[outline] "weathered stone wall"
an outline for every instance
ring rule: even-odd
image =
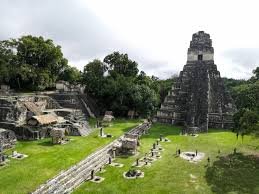
[[[99,112],[98,107],[86,94],[64,93],[57,93],[53,94],[50,94],[50,98],[51,97],[57,101],[62,107],[66,108],[70,108],[79,109],[88,117],[97,117],[99,116]]]
[[[41,109],[56,108],[60,108],[60,107],[57,102],[56,102],[48,96],[43,96],[34,95],[30,96],[1,96],[0,101],[0,127],[14,131],[18,139],[33,139],[36,137],[37,133],[32,130],[28,127],[26,127],[26,123],[27,115],[29,112],[25,105],[23,104],[26,102],[33,102],[38,105]]]
[[[12,148],[15,145],[16,141],[16,137],[14,132],[13,131],[0,128],[0,146],[4,149]]]

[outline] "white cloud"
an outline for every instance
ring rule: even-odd
[[[257,1],[219,0],[198,0],[194,1],[188,0],[175,1],[171,0],[86,0],[71,1],[51,0],[44,1],[36,0],[12,1],[2,0],[0,4],[3,10],[0,14],[0,22],[2,26],[0,38],[16,37],[22,34],[31,34],[48,36],[61,45],[65,55],[71,63],[82,69],[84,63],[95,58],[100,58],[114,51],[128,52],[130,58],[139,62],[141,68],[149,74],[153,74],[160,77],[170,77],[170,73],[179,72],[186,62],[187,49],[193,33],[203,30],[211,35],[215,52],[215,61],[222,76],[237,78],[248,78],[255,67],[257,60],[259,44],[257,21],[259,14]],[[237,52],[237,48],[246,49],[246,52]],[[228,54],[231,49],[232,54]]]

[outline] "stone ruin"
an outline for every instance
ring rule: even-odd
[[[85,89],[85,86],[80,84],[72,84],[66,81],[60,80],[61,81],[57,81],[56,84],[56,90],[59,92],[75,92],[83,94]]]
[[[0,87],[0,95],[9,95],[9,94],[11,91],[10,86],[8,85],[1,84]]]
[[[175,84],[169,92],[156,115],[155,121],[165,123],[185,125],[183,133],[188,133],[207,132],[209,128],[224,128],[228,129],[233,127],[233,121],[232,117],[236,110],[235,106],[229,92],[226,89],[220,76],[220,73],[217,69],[217,67],[214,63],[214,49],[212,46],[212,40],[210,39],[210,35],[202,31],[193,34],[187,54],[187,62],[180,74]]]
[[[3,151],[5,150],[3,149],[8,149],[14,147],[16,143],[16,137],[13,131],[0,128],[0,165],[4,165],[6,161],[6,156],[5,156]]]
[[[129,110],[128,113],[128,118],[130,119],[134,119],[139,117],[138,113],[137,112],[133,110]]]
[[[61,144],[65,142],[65,133],[66,129],[64,128],[54,128],[50,131],[50,135],[52,139],[52,143],[55,144]]]
[[[205,156],[205,153],[199,152],[181,152],[180,156],[181,158],[190,162],[195,163],[202,161],[202,160]]]
[[[95,101],[88,95],[87,94],[83,94],[76,92],[65,92],[59,91],[55,93],[44,93],[42,94],[47,95],[56,101],[61,107],[69,109],[75,109],[80,110],[88,117],[97,118],[100,114],[99,108]]]
[[[139,140],[140,136],[144,135],[142,134],[147,134],[150,127],[151,127],[151,123],[147,122],[144,122],[144,123],[134,128],[127,133],[126,133],[119,139],[119,143],[116,147],[116,150],[117,154],[126,155],[135,155],[137,152],[137,147],[140,145]]]
[[[138,145],[139,145],[139,135],[137,134],[132,134],[126,133],[123,138],[122,141],[121,148],[121,152],[125,154],[132,155],[136,154]]]
[[[8,149],[14,147],[16,143],[16,139],[17,140],[14,132],[10,130],[0,128],[0,144],[3,150],[4,149]]]
[[[104,117],[103,118],[103,122],[112,122],[110,121],[114,120],[113,112],[111,111],[105,111]]]
[[[28,96],[0,96],[0,124],[2,128],[9,129],[15,132],[16,137],[19,139],[35,140],[51,136],[50,135],[50,131],[54,128],[66,128],[69,135],[77,135],[84,136],[89,134],[92,130],[88,124],[86,115],[79,109],[68,108],[64,108],[57,103],[57,101],[52,98],[48,96],[40,95],[32,95]]]

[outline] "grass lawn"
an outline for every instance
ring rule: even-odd
[[[123,193],[138,194],[145,193],[149,194],[154,193],[159,193],[164,194],[169,193],[184,194],[195,193],[199,194],[204,193],[204,194],[215,193],[219,194],[230,193],[242,193],[259,194],[259,139],[249,136],[245,136],[243,144],[240,137],[238,141],[235,134],[231,132],[222,130],[211,130],[206,134],[201,134],[197,137],[183,136],[179,136],[180,129],[169,125],[155,124],[151,129],[149,135],[146,135],[141,138],[140,155],[126,158],[117,158],[116,162],[124,163],[124,167],[120,168],[106,166],[106,173],[98,174],[106,179],[100,183],[86,182],[74,192],[75,194],[96,193],[110,194]],[[162,152],[162,158],[154,162],[151,167],[147,167],[137,168],[145,171],[145,177],[141,179],[128,180],[123,178],[123,172],[129,170],[136,159],[144,156],[145,152],[149,151],[155,141],[159,136],[160,133],[167,137],[172,141],[168,143],[164,142],[160,144],[166,149]],[[174,155],[179,148],[183,151],[193,151],[197,150],[206,154],[205,159],[198,164],[190,163]],[[237,147],[237,154],[233,155],[233,149]],[[207,158],[210,157],[210,165],[208,165]],[[220,154],[217,153],[220,149]]]
[[[94,151],[115,139],[131,128],[137,125],[140,121],[136,120],[115,120],[111,127],[105,128],[105,132],[113,135],[113,138],[99,138],[98,135],[99,131],[95,130],[93,133],[86,137],[71,137],[72,140],[67,144],[63,145],[52,145],[49,138],[37,141],[19,141],[14,149],[19,152],[28,155],[29,157],[22,160],[17,160],[11,159],[7,166],[0,168],[0,194],[26,194],[36,189],[38,186],[59,173],[62,169],[66,169],[83,159]],[[11,149],[7,151],[11,154]]]

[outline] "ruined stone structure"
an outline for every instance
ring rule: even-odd
[[[66,81],[60,80],[61,81],[57,81],[56,84],[56,90],[60,92],[68,92],[68,93],[72,92],[76,92],[82,94],[84,93],[85,87],[84,85],[78,84],[70,84],[70,83]]]
[[[217,70],[217,66],[214,63],[214,49],[212,46],[212,40],[210,39],[210,35],[202,31],[193,34],[187,54],[187,63],[181,72],[177,81],[169,92],[161,106],[160,110],[157,113],[156,120],[159,122],[175,124],[181,124],[186,126],[185,129],[187,133],[204,132],[208,130],[208,128],[233,128],[233,123],[232,116],[236,109],[233,103],[233,101],[229,93],[226,89],[220,76],[220,72]]]
[[[87,117],[91,117],[94,118],[99,116],[100,114],[99,108],[98,107],[94,100],[86,94],[83,94],[75,92],[60,92],[58,93],[57,93],[47,94],[56,101],[64,108],[69,108],[78,109],[82,111]]]
[[[110,122],[114,119],[113,112],[111,111],[105,111],[105,116],[104,114],[103,121],[106,122]]]
[[[137,150],[137,146],[139,145],[138,137],[140,137],[136,134],[130,134],[126,133],[122,139],[121,151],[123,154],[132,155],[136,154]]]
[[[62,143],[65,139],[65,128],[53,128],[50,133],[50,135],[52,139],[52,143],[55,144],[62,144]]]
[[[60,128],[66,128],[69,135],[79,135],[84,136],[89,134],[92,130],[88,124],[85,114],[79,109],[73,109],[76,107],[68,108],[64,108],[56,101],[52,98],[48,96],[38,95],[33,95],[29,96],[0,96],[0,127],[14,131],[17,138],[20,139],[29,139],[31,140],[38,139],[50,136],[50,132],[53,127]]]
[[[13,131],[0,128],[0,145],[1,149],[5,149],[12,148],[16,143],[16,137],[14,132]]]

